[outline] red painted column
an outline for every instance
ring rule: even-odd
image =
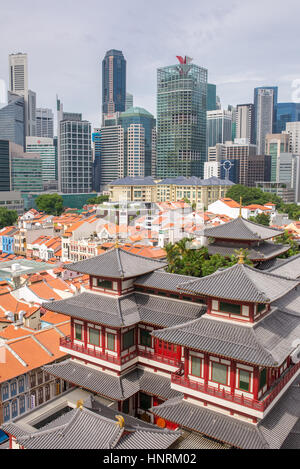
[[[236,363],[235,361],[231,361],[230,370],[230,380],[231,394],[233,395],[235,391],[236,383]]]
[[[84,344],[85,348],[87,348],[88,336],[88,327],[86,322],[85,322],[83,327],[84,333]]]
[[[204,383],[206,387],[208,385],[209,375],[209,358],[208,354],[205,353],[204,358]]]
[[[254,399],[257,400],[258,400],[259,386],[259,368],[257,367],[254,368],[253,377],[253,391]]]
[[[71,319],[71,340],[72,344],[74,340],[74,322],[72,317]]]
[[[249,314],[250,322],[253,323],[254,323],[254,311],[255,307],[253,303],[252,305],[249,305]]]
[[[189,371],[189,351],[185,346],[184,351],[184,378],[187,379],[188,379]]]
[[[104,325],[101,329],[101,344],[102,352],[106,351],[105,350],[105,328]]]
[[[118,358],[122,357],[121,356],[121,332],[119,329],[117,332],[116,338],[117,342],[116,346],[116,350]]]

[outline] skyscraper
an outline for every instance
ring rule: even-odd
[[[54,117],[53,113],[51,109],[43,108],[37,108],[36,111],[36,136],[38,137],[53,138],[54,134]]]
[[[8,92],[8,103],[0,109],[0,139],[6,139],[18,145],[21,145],[25,150],[25,104],[24,97],[10,92]]]
[[[24,193],[33,192],[43,192],[42,169],[42,163],[40,154],[36,153],[25,153],[22,147],[15,144],[11,144],[11,168],[12,186],[12,190],[19,191]]]
[[[126,96],[126,61],[123,55],[122,51],[114,50],[114,49],[107,52],[102,63],[102,110],[103,114],[113,114],[116,112],[125,112]]]
[[[255,124],[255,134],[257,149],[258,154],[264,154],[265,150],[265,137],[267,133],[276,133],[276,113],[277,107],[278,87],[259,87],[254,89]]]
[[[240,139],[244,138],[248,139],[249,143],[255,144],[255,126],[254,105],[252,104],[239,104],[236,108],[236,138]]]
[[[132,107],[120,115],[120,123],[124,131],[124,168],[125,176],[135,177],[139,176],[143,177],[152,175],[152,159],[156,157],[153,153],[154,146],[153,141],[155,137],[155,130],[156,122],[152,114],[140,107]]]
[[[298,122],[291,122],[286,124],[286,131],[289,136],[289,152],[292,153],[300,155],[300,121]]]
[[[207,111],[212,111],[217,109],[217,101],[216,90],[216,86],[217,85],[208,83],[207,86]]]
[[[92,167],[93,163],[92,159],[91,138],[91,124],[87,121],[82,120],[82,114],[78,113],[63,112],[63,105],[57,97],[57,108],[58,138],[57,142],[58,150],[58,186],[60,191],[64,193],[89,193],[92,189]]]
[[[192,176],[203,177],[204,169],[204,163],[206,159],[206,123],[207,101],[207,70],[201,67],[191,63],[192,59],[185,57],[177,57],[180,64],[164,67],[158,69],[157,82],[157,177],[161,178],[181,176]]]
[[[51,183],[52,188],[56,179],[56,149],[53,142],[53,139],[44,137],[26,137],[26,153],[36,153],[40,155],[42,164],[42,179],[44,186],[45,191]]]
[[[126,95],[126,100],[125,109],[126,111],[132,107],[133,107],[133,95],[127,92]]]
[[[100,172],[100,187],[101,191],[107,189],[109,183],[117,179],[124,177],[124,130],[120,124],[117,116],[115,114],[115,117],[104,120],[104,125],[100,130],[100,135],[96,138],[101,140]]]
[[[0,191],[10,191],[11,189],[11,173],[10,166],[10,144],[9,140],[5,139],[5,140],[0,139]]]
[[[213,111],[207,111],[207,143],[208,147],[214,147],[218,143],[224,143],[227,141],[232,141],[232,115],[231,111],[221,110],[217,110]]]
[[[265,153],[271,156],[271,176],[270,181],[279,182],[278,179],[278,164],[279,158],[281,153],[286,153],[289,149],[289,134],[280,133],[278,134],[266,134],[266,144]]]
[[[300,103],[295,103],[292,102],[288,103],[278,103],[277,106],[277,133],[280,133],[286,130],[286,124],[290,122],[295,122],[300,121]]]
[[[10,92],[24,97],[25,107],[25,136],[36,136],[36,92],[29,90],[28,81],[28,57],[26,53],[9,54],[9,88]]]

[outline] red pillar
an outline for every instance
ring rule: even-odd
[[[235,391],[236,383],[236,363],[235,361],[231,361],[230,370],[230,380],[231,394],[233,395]]]
[[[207,386],[209,378],[209,358],[208,354],[205,353],[204,358],[204,384]]]
[[[72,344],[74,340],[74,322],[72,317],[71,319],[71,340]]]
[[[189,351],[185,346],[184,351],[184,378],[187,379],[188,379],[189,371]]]
[[[102,352],[106,351],[105,350],[105,329],[103,326],[101,329],[101,344]]]
[[[84,333],[84,344],[85,348],[87,348],[88,336],[88,329],[87,331],[88,327],[86,322],[85,322],[83,327]]]
[[[259,386],[259,368],[257,367],[254,368],[253,377],[253,391],[254,399],[257,400],[258,400]]]
[[[121,356],[121,332],[119,329],[117,332],[116,338],[117,342],[116,346],[116,350],[118,358],[122,357]]]

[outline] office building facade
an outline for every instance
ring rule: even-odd
[[[21,191],[22,193],[37,192],[43,192],[42,167],[42,161],[40,155],[36,153],[24,153],[22,148],[17,145],[13,145],[11,156],[11,166],[12,188],[13,191]]]
[[[221,144],[232,140],[232,112],[224,110],[217,110],[213,111],[207,111],[207,143],[208,147],[214,147],[217,143]]]
[[[49,138],[41,137],[26,137],[26,153],[36,153],[40,154],[42,163],[42,177],[44,188],[48,187],[51,182],[57,181],[56,177],[56,165],[57,167],[56,158],[56,149],[53,142],[53,139]]]
[[[0,191],[5,191],[7,192],[11,190],[11,176],[10,153],[10,144],[9,140],[0,139]]]
[[[267,134],[276,132],[276,120],[278,89],[278,87],[259,87],[254,89],[255,124],[255,136],[258,154],[264,154],[265,150],[265,138]]]
[[[207,111],[213,111],[217,109],[217,101],[216,90],[216,86],[217,85],[208,83],[207,86]]]
[[[126,93],[126,98],[125,111],[126,111],[132,107],[133,107],[134,103],[133,105],[133,95],[127,92]]]
[[[266,142],[265,153],[271,156],[271,181],[278,181],[278,159],[281,153],[289,151],[289,134],[266,134]]]
[[[135,177],[152,176],[152,156],[155,160],[155,155],[153,155],[153,151],[155,148],[155,143],[152,141],[155,136],[156,122],[152,114],[140,107],[132,107],[120,115],[119,122],[124,130],[124,168],[125,176]]]
[[[300,120],[300,103],[295,103],[289,102],[291,103],[278,103],[277,106],[277,127],[276,132],[279,133],[286,131],[286,124],[292,122],[299,122]]]
[[[206,158],[206,123],[207,101],[207,70],[191,63],[191,59],[179,57],[179,64],[165,67],[158,69],[157,80],[157,174],[159,178],[182,176],[192,176],[203,177],[204,165]]]
[[[126,104],[126,61],[123,55],[122,51],[114,50],[114,49],[107,52],[102,63],[102,114],[113,114],[116,112],[124,112]]]
[[[250,144],[255,144],[255,126],[254,105],[252,104],[239,104],[236,108],[236,138],[241,139],[239,138],[247,139]]]
[[[296,154],[300,154],[300,122],[291,122],[286,124],[286,132],[289,136],[289,152],[292,153]]]
[[[37,108],[36,111],[36,136],[38,137],[49,138],[53,138],[54,136],[54,115],[51,109],[43,108]]]
[[[239,168],[239,184],[247,186],[248,184],[248,171],[249,157],[257,155],[256,145],[252,145],[248,143],[246,139],[235,139],[235,142],[227,142],[225,146],[226,146],[226,160],[238,160]]]
[[[100,131],[101,145],[100,170],[100,191],[107,190],[108,184],[117,179],[124,177],[125,172],[124,165],[124,130],[118,121],[118,117],[116,115],[115,118],[105,122],[110,125],[103,126]]]
[[[25,148],[25,104],[24,97],[8,92],[8,104],[4,105],[0,110],[0,139],[6,139],[12,142]]]

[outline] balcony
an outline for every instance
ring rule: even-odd
[[[207,384],[203,384],[187,379],[183,376],[181,376],[182,371],[179,371],[171,375],[171,382],[180,386],[207,394],[214,397],[223,399],[230,402],[237,404],[262,412],[264,412],[271,403],[279,394],[300,368],[300,363],[298,363],[285,372],[277,384],[275,384],[261,400],[257,400],[246,397],[242,395],[231,394],[231,393],[223,389],[219,390]]]
[[[132,352],[125,356],[121,357],[117,357],[110,354],[106,352],[102,352],[97,350],[86,347],[83,345],[78,345],[73,343],[70,336],[60,339],[60,346],[68,349],[72,351],[78,352],[110,363],[120,366],[128,362],[133,359],[137,356],[137,351]]]
[[[154,351],[149,351],[141,350],[139,349],[138,355],[140,356],[148,359],[154,361],[178,368],[180,366],[180,362],[181,361],[176,358],[167,357],[167,356],[155,353]]]

